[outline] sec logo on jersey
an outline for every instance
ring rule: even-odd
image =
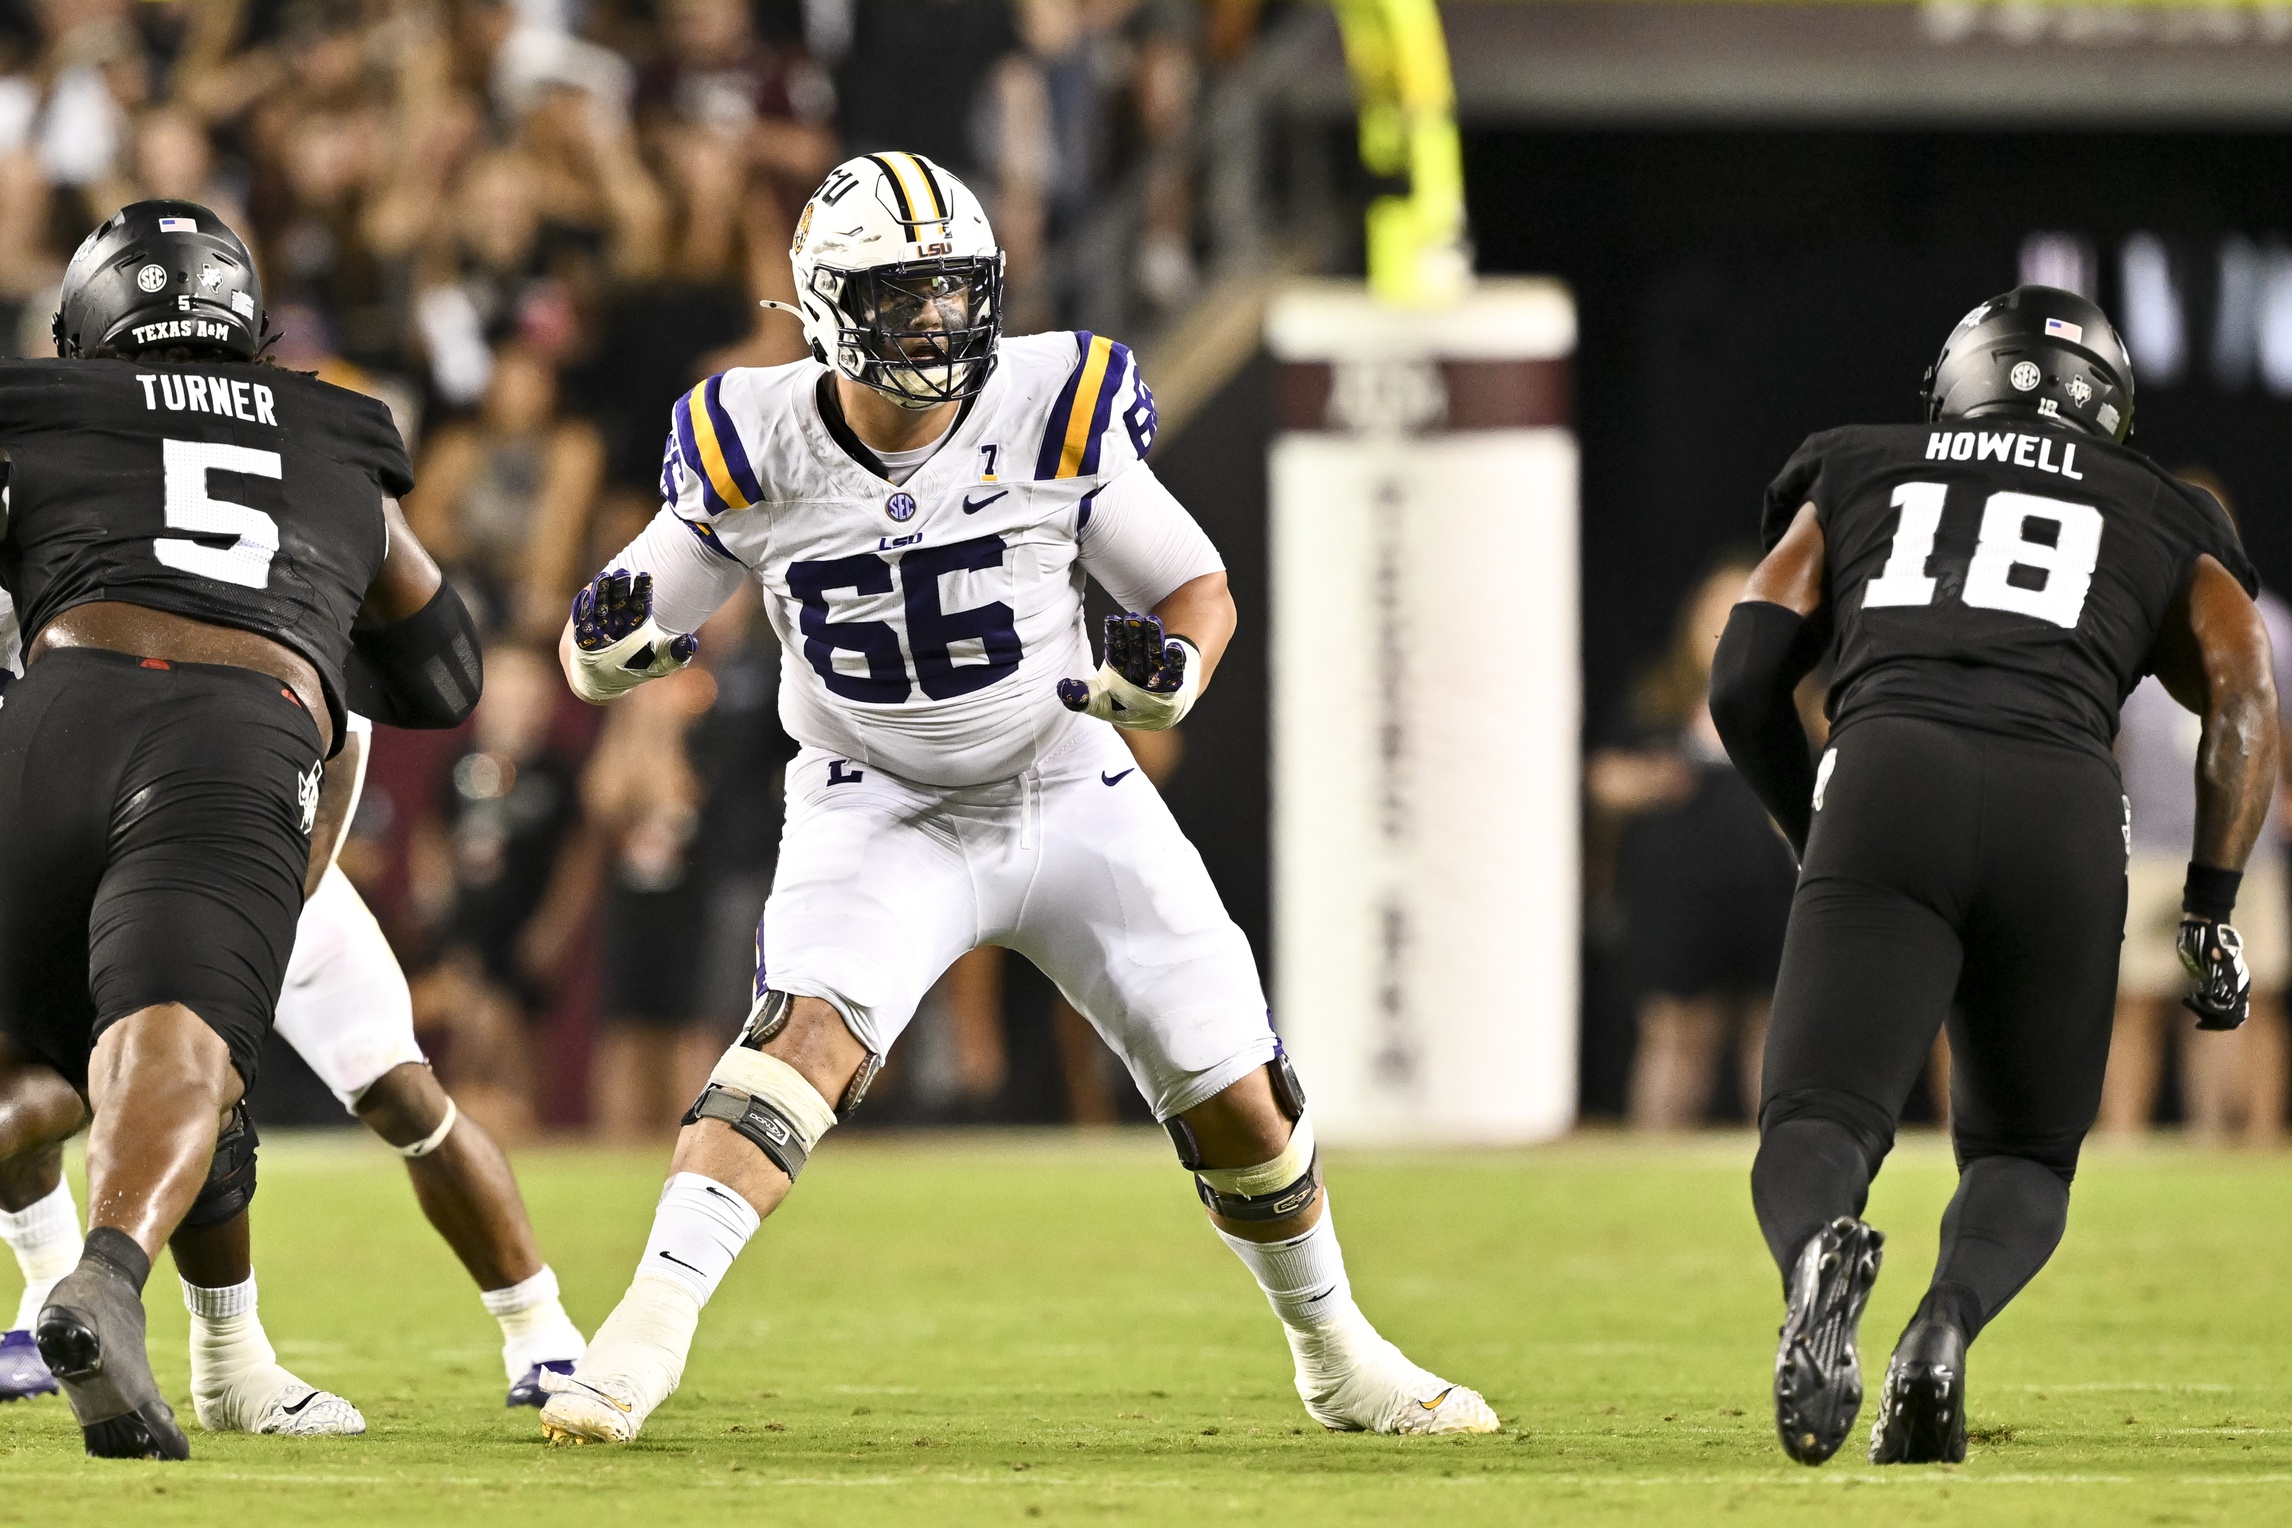
[[[885,512],[893,522],[903,523],[910,519],[917,511],[917,501],[910,495],[904,492],[897,492],[888,498],[885,505]]]

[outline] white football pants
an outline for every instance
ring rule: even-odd
[[[1051,978],[1121,1057],[1159,1120],[1191,1109],[1272,1059],[1276,1049],[1263,990],[1247,940],[1227,914],[1201,859],[1110,725],[1090,722],[1035,768],[1013,779],[972,787],[922,786],[809,747],[788,767],[788,813],[773,891],[764,916],[758,985],[832,1003],[871,1052],[887,1054],[931,985],[954,960],[977,945],[1002,945],[1028,958]]]
[[[408,983],[376,920],[339,867],[330,867],[303,909],[276,1013],[276,1028],[347,1109],[380,1077],[401,1063],[426,1061],[415,1037]]]

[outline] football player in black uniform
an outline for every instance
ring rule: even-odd
[[[323,766],[344,733],[346,703],[393,726],[452,726],[474,707],[481,681],[475,629],[397,509],[412,476],[395,427],[379,402],[263,363],[261,291],[246,247],[211,211],[188,202],[150,201],[127,206],[88,237],[67,269],[55,330],[59,360],[0,362],[0,428],[8,506],[0,573],[20,612],[27,666],[0,709],[0,1162],[48,1151],[90,1111],[88,1233],[80,1263],[54,1287],[34,1331],[41,1355],[67,1392],[91,1455],[186,1458],[189,1446],[151,1379],[140,1292],[161,1243],[204,1227],[242,1227],[255,1167],[242,1101],[275,1009],[297,925]]]
[[[1926,424],[1840,428],[1810,437],[1767,492],[1763,560],[1722,636],[1711,708],[1729,752],[1802,856],[1767,1044],[1752,1198],[1789,1301],[1774,1376],[1777,1429],[1792,1458],[1820,1464],[1841,1445],[1862,1402],[1856,1328],[1880,1260],[1881,1235],[1857,1217],[1936,1032],[1947,1022],[1952,1054],[1952,1129],[1960,1172],[1931,1285],[1889,1364],[1870,1452],[1875,1463],[1963,1459],[1966,1347],[2049,1258],[2063,1231],[2078,1150],[2099,1106],[2123,923],[2130,816],[2110,749],[2123,699],[2150,672],[2203,721],[2198,817],[2179,940],[2199,1027],[2232,1028],[2245,1018],[2248,983],[2231,918],[2238,881],[2277,782],[2276,699],[2253,569],[2219,503],[2126,447],[2134,380],[2122,343],[2099,308],[2072,293],[2028,285],[1977,307],[1953,332],[1926,381]],[[1815,762],[1789,696],[1825,652],[1832,663],[1829,749]]]

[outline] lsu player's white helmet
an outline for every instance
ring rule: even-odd
[[[979,199],[959,179],[920,154],[885,152],[855,157],[834,168],[803,209],[790,251],[804,332],[815,357],[843,375],[916,410],[971,397],[983,388],[992,370],[1000,331],[1004,259]]]

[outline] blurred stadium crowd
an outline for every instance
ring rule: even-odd
[[[1188,132],[1202,83],[1246,54],[1266,21],[1255,0],[0,0],[0,353],[46,356],[58,282],[77,241],[118,204],[157,195],[205,202],[244,233],[262,265],[278,361],[383,398],[412,447],[420,482],[405,508],[487,631],[488,694],[472,724],[455,735],[387,734],[343,858],[414,976],[420,1034],[462,1104],[511,1137],[543,1125],[643,1136],[673,1124],[745,1010],[755,932],[779,831],[777,649],[751,598],[711,623],[698,668],[601,714],[571,699],[557,673],[553,647],[573,590],[655,511],[662,437],[674,397],[714,370],[801,356],[797,326],[756,303],[794,297],[786,252],[796,212],[827,169],[849,153],[894,146],[929,153],[982,191],[1007,251],[1012,332],[1057,325],[1068,308],[1054,254],[1096,197],[1144,167],[1150,187],[1131,280],[1147,302],[1175,311],[1198,281],[1183,156],[1162,151]],[[1116,1093],[1086,1027],[1036,990],[1037,1026],[1074,1053],[1013,1083],[1001,971],[982,960],[951,977],[877,1118],[1107,1117]],[[301,1115],[282,1046],[265,1069],[273,1118]]]

